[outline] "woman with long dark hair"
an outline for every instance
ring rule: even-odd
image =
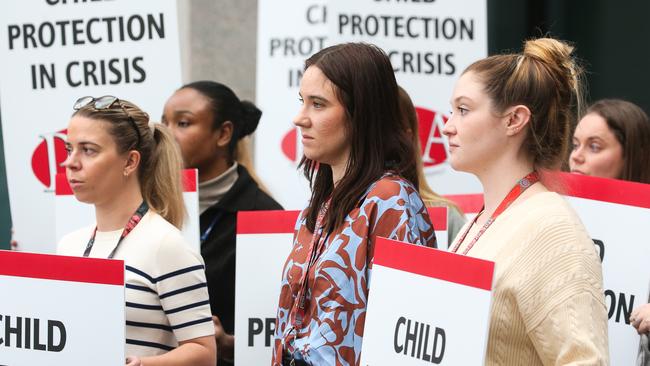
[[[355,365],[359,363],[375,240],[380,236],[435,248],[435,233],[417,188],[418,180],[413,147],[402,125],[398,101],[398,91],[392,67],[386,54],[377,47],[365,44],[350,43],[329,47],[318,52],[307,60],[300,88],[301,108],[293,123],[301,130],[304,155],[300,165],[311,184],[312,194],[308,205],[298,217],[292,250],[283,268],[272,365]]]

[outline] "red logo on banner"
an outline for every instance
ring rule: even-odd
[[[287,158],[295,163],[297,159],[298,129],[294,127],[282,138],[281,145],[282,151]]]
[[[419,124],[419,136],[421,144],[421,154],[424,167],[426,168],[438,166],[446,161],[448,156],[442,133],[442,129],[448,118],[440,113],[427,109],[416,107]],[[298,163],[298,128],[293,128],[284,136],[281,142],[281,148],[284,155],[291,161]]]
[[[422,108],[416,107],[419,125],[419,134],[421,146],[421,154],[424,168],[434,167],[443,163],[448,159],[448,153],[445,144],[445,138],[442,134],[442,130],[448,118],[441,113]]]
[[[32,169],[35,176],[47,189],[54,189],[55,178],[57,173],[65,173],[65,169],[60,165],[65,161],[67,154],[65,147],[65,137],[68,130],[64,129],[54,133],[46,134],[38,136],[43,140],[38,144],[33,153],[31,161]]]

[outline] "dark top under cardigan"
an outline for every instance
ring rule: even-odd
[[[220,320],[226,333],[234,335],[235,282],[236,220],[238,211],[271,210],[283,210],[282,206],[260,189],[248,172],[241,164],[237,166],[238,179],[221,200],[209,208],[200,215],[200,228],[202,236],[210,226],[214,224],[208,236],[201,244],[201,254],[205,262],[206,274],[212,314],[216,315]],[[221,360],[217,363],[224,366],[230,364]]]

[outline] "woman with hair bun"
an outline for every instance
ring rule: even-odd
[[[171,134],[163,125],[151,123],[147,114],[130,102],[111,96],[80,98],[74,105],[75,111],[68,125],[66,146],[68,156],[64,163],[67,178],[77,200],[95,205],[96,225],[78,230],[65,236],[59,244],[57,254],[121,259],[125,261],[126,333],[126,353],[128,366],[185,365],[213,366],[216,362],[214,332],[205,282],[204,266],[201,257],[192,251],[179,232],[185,216],[180,176],[181,162],[180,154]]]
[[[168,99],[164,107],[162,122],[169,127],[180,146],[185,168],[198,168],[199,182],[201,252],[206,264],[206,272],[219,355],[219,365],[229,365],[233,363],[234,349],[235,259],[236,220],[238,211],[267,210],[282,210],[281,206],[259,187],[253,172],[248,170],[240,161],[244,139],[255,131],[262,113],[255,105],[247,101],[241,101],[229,87],[213,81],[198,81],[183,86]]]
[[[449,140],[451,165],[454,169],[474,174],[483,185],[485,206],[475,219],[466,224],[450,247],[453,252],[496,262],[486,365],[608,365],[607,315],[602,284],[602,269],[594,246],[576,213],[562,197],[546,188],[543,170],[556,170],[568,155],[571,130],[576,113],[581,104],[580,71],[572,56],[572,47],[558,40],[543,38],[526,41],[523,53],[492,56],[475,62],[465,70],[456,84],[451,100],[453,112],[443,131]]]

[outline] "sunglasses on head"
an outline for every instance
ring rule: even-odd
[[[91,105],[94,109],[99,111],[109,109],[115,104],[117,103],[127,117],[130,123],[134,129],[136,133],[137,139],[137,146],[139,146],[141,141],[140,133],[134,120],[126,109],[123,105],[120,99],[114,96],[107,95],[97,98],[90,96],[81,97],[74,103],[73,108],[75,110],[79,110],[87,106]]]

